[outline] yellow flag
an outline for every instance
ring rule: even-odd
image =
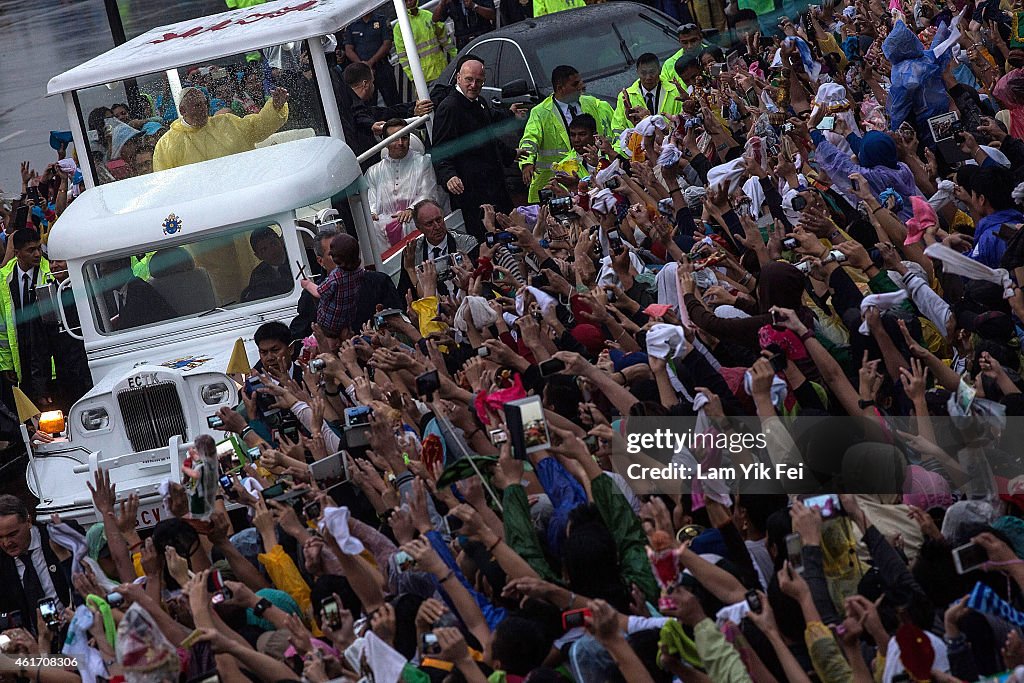
[[[16,386],[12,388],[19,421],[23,423],[42,413],[20,388]]]
[[[252,367],[248,359],[242,338],[238,338],[235,343],[228,364],[226,371],[227,374],[247,374],[251,371]]]

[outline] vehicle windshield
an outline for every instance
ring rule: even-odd
[[[558,41],[547,41],[534,47],[544,73],[549,74],[556,65],[571,64],[577,66],[584,81],[616,71],[630,70],[623,48],[629,52],[630,61],[634,61],[641,53],[650,52],[660,55],[673,54],[678,48],[678,43],[673,35],[666,33],[665,28],[642,14],[617,20],[611,27],[619,35],[609,35],[609,26],[603,24],[575,25],[572,32],[561,35]],[[580,59],[580,55],[586,55],[586,59]]]
[[[173,70],[171,79],[163,72],[79,90],[76,94],[97,185],[232,154],[283,141],[327,134],[326,118],[304,40]],[[271,99],[275,87],[284,87],[289,93],[287,120]]]
[[[187,242],[182,242],[147,253],[93,261],[85,265],[85,278],[90,296],[90,305],[97,332],[109,334],[221,310],[238,308],[250,303],[286,296],[292,292],[296,282],[280,227],[276,224],[264,224]]]

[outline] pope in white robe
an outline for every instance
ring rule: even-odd
[[[447,194],[439,190],[430,157],[411,147],[409,134],[388,145],[381,161],[370,168],[366,175],[370,210],[374,225],[373,237],[379,253],[383,254],[415,229],[411,208],[418,202],[428,198],[439,202],[447,214]],[[398,126],[388,126],[384,135],[390,135],[398,130]],[[422,143],[417,139],[414,144],[422,149]]]

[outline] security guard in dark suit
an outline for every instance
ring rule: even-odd
[[[346,57],[352,62],[366,62],[374,71],[374,82],[377,90],[384,99],[386,106],[394,106],[400,102],[394,70],[388,59],[393,44],[390,23],[381,13],[370,13],[349,25],[344,32],[344,48]]]

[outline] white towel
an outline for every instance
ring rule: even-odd
[[[659,114],[653,114],[646,117],[636,125],[636,131],[645,137],[654,136],[657,130],[668,131],[668,122],[666,118]]]
[[[603,187],[608,180],[616,176],[623,175],[625,174],[617,158],[605,168],[599,171],[596,176],[598,183]]]
[[[364,547],[361,541],[350,534],[348,521],[349,509],[344,507],[327,507],[323,513],[323,518],[319,524],[320,533],[327,531],[333,536],[343,553],[350,555],[357,555],[363,552]]]
[[[716,188],[726,184],[729,193],[733,194],[740,185],[745,168],[745,160],[741,157],[725,163],[724,163],[709,169],[707,173],[708,188]]]
[[[929,205],[937,212],[942,209],[945,205],[952,201],[955,185],[952,181],[946,179],[938,181],[937,190],[928,200]],[[1024,197],[1024,192],[1023,190],[1019,200],[1015,189],[1013,196],[1016,201],[1020,202]]]
[[[758,178],[752,175],[743,185],[743,191],[746,196],[750,197],[751,201],[749,212],[751,216],[756,219],[760,217],[762,208],[765,202],[765,194]]]
[[[788,393],[788,386],[785,381],[776,374],[773,378],[770,393],[772,404],[778,407],[782,405]],[[753,396],[752,385],[752,375],[750,370],[747,370],[744,375],[744,388],[747,394]]]
[[[483,329],[497,322],[497,315],[484,297],[476,296],[466,296],[462,301],[455,315],[455,328],[462,332],[466,333],[470,324],[476,329]]]
[[[999,285],[1004,288],[1003,297],[1008,298],[1013,297],[1012,281],[1007,271],[1001,268],[995,269],[990,268],[981,263],[942,244],[937,243],[925,248],[925,255],[943,263],[945,272],[966,277],[970,279],[986,281]]]
[[[595,193],[591,199],[591,209],[599,213],[607,214],[615,210],[616,206],[616,199],[612,191],[606,188],[602,188]]]
[[[719,629],[728,622],[739,625],[742,621],[750,612],[749,606],[745,600],[736,603],[722,607],[716,614],[716,625]]]
[[[872,307],[877,308],[881,313],[901,304],[908,299],[906,291],[901,290],[893,292],[868,295],[862,299],[860,307],[862,318],[862,322],[859,328],[860,335],[869,335],[869,328],[864,316],[867,310]]]
[[[557,302],[555,298],[539,289],[529,285],[526,289],[534,298],[537,302],[542,312],[546,312],[551,307],[555,306]],[[517,295],[516,300],[516,310],[519,316],[525,315],[526,311],[525,304],[525,295]]]
[[[652,326],[646,335],[647,351],[652,357],[670,360],[684,357],[692,347],[686,339],[684,329],[679,326],[660,323]]]
[[[94,618],[92,613],[86,605],[78,605],[68,629],[68,634],[62,649],[63,654],[77,657],[77,667],[83,683],[96,683],[98,678],[109,678],[101,653],[88,645],[89,635],[88,630],[92,627]]]
[[[662,167],[671,167],[676,165],[682,157],[681,151],[673,143],[667,143],[662,145],[657,164]]]
[[[725,319],[741,319],[751,317],[751,315],[732,305],[720,305],[714,309],[714,313],[717,317]]]
[[[596,284],[600,286],[621,284],[611,265],[611,256],[606,256],[602,258]],[[631,265],[636,273],[641,273],[644,269],[644,265],[637,254],[627,245],[626,247],[629,252],[629,257]]]

